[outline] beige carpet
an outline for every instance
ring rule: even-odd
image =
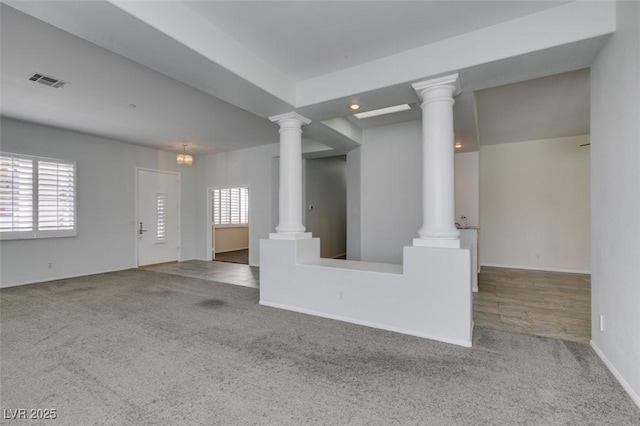
[[[539,337],[515,335],[477,328],[472,349],[259,306],[258,290],[144,270],[127,271],[0,290],[1,339],[0,343],[1,409],[57,409],[57,420],[41,424],[87,425],[164,424],[187,425],[394,425],[553,425],[564,424],[625,425],[640,424],[640,412],[588,346]],[[24,421],[4,421],[8,424],[30,424]]]

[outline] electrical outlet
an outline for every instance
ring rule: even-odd
[[[339,299],[340,300],[344,300],[344,293],[343,291],[339,291],[338,295]]]
[[[48,269],[52,269],[53,267],[53,262],[48,262]]]
[[[603,332],[604,330],[604,315],[600,314],[599,317],[599,321],[600,331]]]

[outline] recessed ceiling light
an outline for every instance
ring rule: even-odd
[[[354,114],[355,118],[361,119],[373,117],[397,112],[402,111],[409,110],[412,108],[407,104],[401,104],[403,105],[398,105],[390,107],[359,113]]]
[[[354,102],[349,105],[349,108],[354,111],[356,111],[360,109],[360,105],[359,104]]]
[[[461,142],[456,142],[454,146],[455,146],[456,149],[460,149],[462,146]]]

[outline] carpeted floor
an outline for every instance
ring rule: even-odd
[[[640,411],[588,346],[540,337],[514,335],[476,327],[473,348],[465,348],[384,331],[258,306],[258,290],[144,270],[132,270],[0,290],[1,345],[0,349],[1,409],[57,409],[57,423],[74,425],[111,424],[346,425],[485,425],[567,425],[640,425]],[[8,424],[27,424],[22,420],[3,420]]]

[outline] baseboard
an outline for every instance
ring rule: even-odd
[[[330,319],[369,327],[379,329],[395,332],[402,334],[414,336],[442,342],[465,347],[472,347],[472,341],[445,338],[438,336],[390,326],[357,319],[310,310],[302,308],[296,307],[260,300],[259,305],[292,311],[308,315]]]
[[[590,346],[611,372],[631,398],[640,409],[640,395],[638,395],[624,378],[593,340],[590,341]]]
[[[248,247],[241,247],[239,248],[229,249],[227,250],[215,251],[214,254],[230,252],[235,251],[243,250],[247,250],[250,248]]]
[[[14,283],[6,284],[0,284],[0,288],[9,288],[18,286],[31,285],[66,279],[78,278],[83,277],[107,273],[123,271],[123,270],[136,269],[137,267],[136,265],[132,265],[132,266],[121,268],[103,270],[87,273],[82,273],[78,275],[61,275],[52,277],[48,277],[45,279],[41,279],[29,281]]]
[[[555,272],[566,273],[585,274],[590,275],[592,271],[584,270],[578,270],[558,268],[538,267],[526,266],[518,265],[514,265],[492,264],[484,263],[479,267],[481,268],[484,266],[488,267],[492,267],[514,269],[518,269],[540,271]]]

